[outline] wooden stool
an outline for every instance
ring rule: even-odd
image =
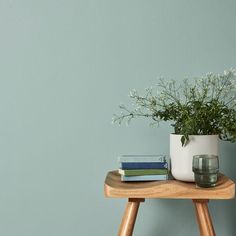
[[[234,182],[224,175],[220,174],[216,187],[212,188],[199,188],[193,183],[183,182],[175,180],[142,182],[121,182],[120,175],[117,171],[110,171],[106,176],[104,188],[105,196],[112,198],[127,198],[128,202],[126,208],[119,230],[118,236],[132,236],[134,226],[140,203],[145,201],[145,198],[174,199],[192,199],[195,207],[197,219],[201,236],[216,236],[208,208],[209,199],[230,199],[234,198],[235,192],[235,186]]]

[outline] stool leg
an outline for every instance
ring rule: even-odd
[[[135,222],[137,215],[140,203],[140,202],[144,202],[144,199],[129,199],[129,200],[126,206],[125,212],[123,216],[121,224],[119,229],[118,236],[132,236],[133,231],[135,223]]]
[[[209,200],[205,199],[203,200],[197,199],[195,200],[194,198],[193,202],[195,206],[196,214],[199,227],[200,233],[201,236],[215,236],[215,233],[211,218],[208,208],[208,204]]]

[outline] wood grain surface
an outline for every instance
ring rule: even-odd
[[[180,199],[230,199],[234,198],[235,194],[235,183],[227,177],[222,174],[220,174],[216,187],[210,188],[202,188],[196,187],[195,183],[184,182],[175,180],[160,181],[138,182],[122,182],[120,179],[120,174],[116,171],[110,171],[107,175],[105,180],[104,187],[104,192],[106,197],[117,198],[157,198]]]
[[[211,218],[208,207],[208,200],[193,200],[195,207],[197,220],[199,227],[200,235],[203,236],[214,236],[216,235],[215,232]]]
[[[129,200],[126,206],[125,212],[123,216],[121,224],[119,229],[118,236],[132,236],[135,223],[139,207],[140,203],[144,201],[144,199],[129,199]]]

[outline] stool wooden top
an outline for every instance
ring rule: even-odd
[[[177,199],[230,199],[234,198],[235,194],[235,183],[230,179],[222,174],[220,174],[216,187],[212,188],[202,188],[196,187],[195,183],[184,182],[175,180],[160,181],[138,182],[122,182],[120,178],[120,174],[116,171],[110,171],[107,175],[105,181],[104,188],[104,192],[106,197],[117,198],[154,198]]]

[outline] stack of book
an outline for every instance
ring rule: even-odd
[[[118,158],[119,165],[119,172],[121,176],[121,181],[146,181],[163,180],[167,180],[168,178],[168,165],[165,156],[161,155],[123,155]]]

